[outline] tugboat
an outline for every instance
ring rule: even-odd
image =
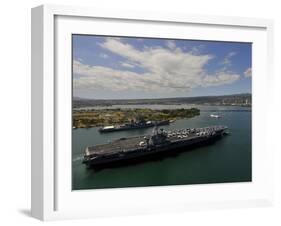
[[[172,131],[166,131],[155,126],[151,135],[122,138],[112,141],[108,143],[89,147],[86,148],[83,160],[83,163],[90,167],[98,167],[111,166],[115,163],[131,162],[137,160],[143,160],[153,156],[161,157],[169,153],[177,153],[175,152],[190,150],[196,146],[201,145],[205,145],[222,137],[226,134],[227,126],[213,126],[201,128],[189,128]]]
[[[217,114],[211,114],[210,117],[213,118],[221,118],[221,116]]]

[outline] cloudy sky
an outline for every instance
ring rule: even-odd
[[[73,96],[84,98],[107,99],[149,98],[180,97],[215,95],[221,95],[239,93],[251,93],[251,43],[245,43],[216,42],[204,41],[180,40],[137,38],[123,38],[99,36],[81,35],[73,35]]]

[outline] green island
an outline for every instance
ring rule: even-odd
[[[131,122],[133,120],[159,121],[164,120],[169,120],[173,121],[178,119],[187,118],[191,118],[200,115],[200,110],[196,108],[184,109],[185,108],[177,109],[168,109],[156,110],[147,108],[143,109],[123,109],[117,108],[115,109],[103,109],[81,110],[74,110],[73,115],[73,128],[85,128],[102,126],[122,124]]]

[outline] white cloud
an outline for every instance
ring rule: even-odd
[[[209,75],[204,78],[203,85],[204,87],[204,84],[207,84],[207,86],[216,86],[226,84],[230,84],[240,79],[240,75],[230,72],[220,71],[214,76],[209,76]]]
[[[144,72],[135,72],[124,70],[118,70],[107,67],[99,66],[90,66],[78,61],[73,61],[74,83],[75,88],[100,88],[114,90],[152,91],[161,93],[182,91],[186,91],[199,86],[203,87],[214,86],[233,83],[239,79],[240,75],[224,70],[210,75],[204,68],[207,63],[215,57],[208,54],[195,55],[191,52],[183,52],[180,48],[170,49],[159,47],[147,47],[142,50],[137,49],[130,45],[114,38],[107,38],[104,42],[100,44],[104,49],[120,56],[126,60],[121,65],[125,67],[130,67],[135,65],[142,68]]]
[[[133,68],[136,67],[132,64],[124,62],[123,63],[122,61],[121,66],[128,68]]]
[[[229,58],[234,56],[238,53],[235,52],[231,52],[226,55],[229,57]]]
[[[174,41],[170,40],[167,40],[169,41],[166,41],[166,45],[168,48],[172,50],[176,48],[176,45]]]
[[[249,68],[244,71],[244,76],[247,78],[252,76],[252,68]]]
[[[231,66],[232,62],[231,63],[231,58],[236,55],[236,52],[231,52],[227,54],[221,63],[223,65],[226,67],[227,67]]]
[[[201,44],[202,45],[193,46],[190,51],[190,53],[192,53],[194,55],[200,55],[205,46]]]
[[[109,56],[106,54],[105,53],[101,53],[99,56],[102,58],[107,59]]]

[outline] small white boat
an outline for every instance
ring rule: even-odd
[[[216,114],[211,114],[210,117],[215,118],[221,118],[221,116]]]

